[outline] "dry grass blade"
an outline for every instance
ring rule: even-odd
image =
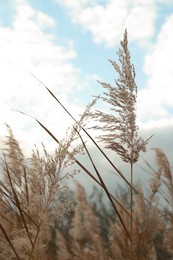
[[[29,206],[29,195],[28,182],[27,177],[26,170],[24,167],[24,175],[25,185],[25,189],[26,195],[27,203]]]
[[[18,110],[15,110],[18,112],[24,115],[31,117],[33,119],[46,131],[52,138],[53,139],[59,144],[60,144],[60,143],[56,137],[44,126],[41,122],[32,116],[23,112],[22,112]]]

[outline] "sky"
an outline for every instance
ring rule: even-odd
[[[22,143],[25,148],[32,147],[34,143],[45,142],[51,147],[53,141],[34,120],[17,112],[16,110],[32,115],[43,123],[59,138],[63,137],[67,128],[72,124],[71,120],[45,89],[30,73],[34,75],[46,85],[54,93],[76,118],[84,111],[85,107],[91,100],[93,95],[100,95],[103,90],[96,80],[100,80],[112,84],[117,76],[108,59],[118,61],[117,52],[125,30],[127,29],[131,59],[136,71],[136,81],[138,88],[137,121],[141,132],[145,138],[154,133],[149,148],[156,146],[164,150],[171,161],[172,159],[173,127],[173,101],[172,97],[173,81],[173,0],[167,0],[47,0],[7,0],[0,3],[0,139],[6,134],[5,122],[10,125],[17,139]]]

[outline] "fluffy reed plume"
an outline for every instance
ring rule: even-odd
[[[115,81],[115,86],[111,86],[110,84],[103,82],[99,82],[106,90],[108,92],[104,92],[104,96],[101,96],[98,98],[110,105],[110,112],[104,112],[97,110],[89,115],[99,123],[94,128],[102,131],[103,133],[97,138],[105,143],[106,148],[110,149],[118,153],[124,161],[130,163],[134,163],[138,160],[140,151],[146,151],[146,145],[149,139],[145,140],[138,136],[138,127],[136,124],[136,107],[137,87],[135,81],[135,71],[134,67],[131,63],[131,59],[130,54],[128,47],[127,31],[125,31],[124,38],[120,43],[121,45],[117,53],[119,58],[120,66],[114,61],[109,60],[120,77]]]
[[[60,146],[56,149],[54,154],[51,156],[43,145],[43,149],[42,156],[37,149],[33,150],[31,158],[27,159],[25,158],[19,145],[13,134],[12,130],[8,126],[8,134],[6,144],[6,148],[3,152],[3,156],[1,160],[2,174],[2,181],[0,181],[0,232],[1,236],[0,247],[0,259],[30,259],[47,259],[47,253],[49,242],[51,238],[50,231],[50,225],[52,225],[55,218],[61,220],[65,214],[70,212],[74,206],[70,202],[64,199],[58,200],[59,191],[65,187],[61,184],[63,179],[67,179],[71,175],[75,174],[76,170],[72,171],[71,168],[73,162],[67,152],[66,152],[70,143],[73,139],[71,134],[69,138],[63,140]],[[76,147],[74,153],[75,154],[81,149]]]

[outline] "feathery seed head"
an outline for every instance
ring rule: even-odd
[[[110,61],[119,76],[116,81],[116,85],[112,86],[109,84],[102,82],[98,82],[108,91],[103,93],[105,95],[100,97],[101,100],[109,104],[111,113],[107,113],[97,110],[93,114],[91,111],[90,116],[97,121],[103,124],[101,125],[94,126],[95,129],[103,130],[106,133],[99,136],[99,140],[106,143],[106,148],[111,149],[118,153],[122,157],[123,161],[127,162],[134,163],[138,161],[140,151],[145,151],[149,139],[145,140],[138,136],[138,127],[136,124],[136,107],[137,87],[135,81],[135,71],[134,67],[131,63],[130,57],[130,53],[128,48],[127,29],[124,34],[124,38],[120,43],[121,46],[117,52],[119,59],[120,66],[114,61]]]

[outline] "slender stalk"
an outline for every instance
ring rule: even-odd
[[[25,187],[25,192],[28,205],[29,205],[29,190],[27,177],[26,168],[24,168],[24,173]]]
[[[134,243],[133,238],[133,187],[132,189],[133,185],[133,162],[131,162],[130,166],[131,164],[130,175],[131,175],[130,178],[130,185],[131,183],[130,192],[130,208],[131,216],[130,221],[131,239],[130,243],[131,247],[130,254],[131,254],[131,258],[129,259],[133,260],[134,259],[133,256],[133,241]]]

